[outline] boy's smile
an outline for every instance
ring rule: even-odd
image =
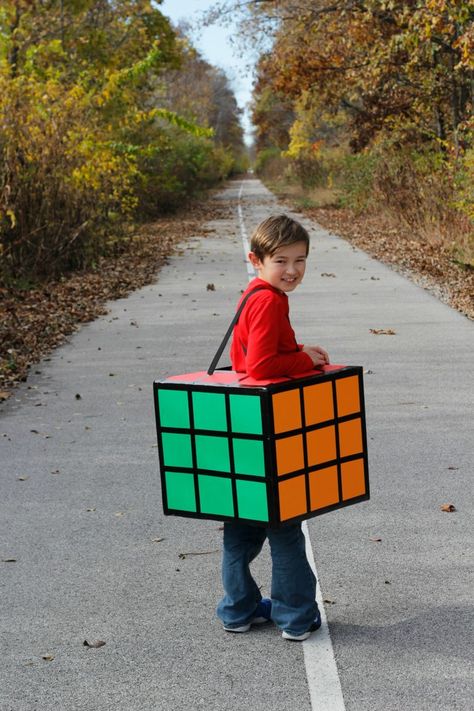
[[[261,260],[252,252],[249,253],[249,258],[252,264],[257,271],[259,278],[267,282],[272,286],[285,293],[293,291],[301,282],[305,272],[307,255],[306,251],[307,247],[306,243],[301,241],[287,246],[280,247],[271,255],[267,255]]]

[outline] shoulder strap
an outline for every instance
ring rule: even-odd
[[[242,300],[238,309],[235,314],[229,327],[213,359],[207,372],[209,376],[213,374],[217,366],[219,360],[225,348],[235,326],[239,318],[248,299],[256,292],[267,288],[263,286],[257,286],[249,292]]]

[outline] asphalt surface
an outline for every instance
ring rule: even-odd
[[[37,367],[0,412],[0,711],[124,710],[131,711],[291,711],[312,711],[301,645],[284,642],[272,625],[241,635],[224,634],[213,612],[220,595],[220,523],[162,516],[151,383],[155,378],[207,368],[247,280],[237,214],[239,182],[234,182],[219,196],[230,208],[229,217],[209,224],[214,234],[192,238],[158,275],[156,283],[110,304],[110,313],[85,326]],[[364,365],[372,500],[310,520],[309,529],[347,711],[443,711],[472,709],[472,616],[473,324],[429,293],[300,215],[313,238],[305,282],[291,297],[292,321],[300,341],[323,344],[336,363]],[[257,180],[246,180],[241,201],[248,232],[267,215],[283,209]],[[253,568],[257,579],[268,594],[270,563],[266,547]],[[392,329],[396,335],[371,334],[371,329]],[[457,511],[445,514],[439,507],[452,502]],[[83,641],[107,643],[99,648],[86,648]]]

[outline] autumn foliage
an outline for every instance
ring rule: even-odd
[[[154,3],[147,0],[6,0],[0,10],[0,275],[4,280],[47,276],[93,263],[102,254],[119,250],[129,221],[146,218],[175,207],[185,199],[230,174],[242,152],[242,133],[239,128],[237,104],[231,102],[226,124],[217,136],[213,122],[216,98],[210,89],[206,108],[189,104],[184,108],[172,97],[172,83],[201,62],[201,88],[218,83],[226,87],[226,78],[202,62],[185,37],[180,36]],[[223,140],[227,128],[233,140]]]
[[[464,0],[266,0],[248,3],[242,19],[247,32],[252,26],[254,39],[272,37],[272,44],[261,54],[255,87],[253,112],[261,170],[266,164],[276,172],[274,148],[279,149],[282,171],[305,186],[318,185],[337,188],[339,198],[358,208],[387,207],[412,227],[432,234],[433,238],[458,240],[466,262],[474,258],[472,239],[474,212],[474,125],[473,121],[474,11],[472,4]]]

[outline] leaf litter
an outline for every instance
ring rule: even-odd
[[[84,640],[83,645],[84,646],[90,649],[97,649],[102,647],[106,645],[106,642],[102,640],[97,640],[89,642],[88,640]]]
[[[212,192],[208,199],[197,202],[189,202],[177,213],[137,227],[130,239],[123,243],[119,255],[100,258],[95,267],[84,271],[73,272],[37,285],[27,290],[0,282],[0,402],[9,399],[12,387],[27,379],[29,368],[62,342],[82,324],[93,320],[106,313],[105,303],[110,300],[125,297],[131,292],[155,281],[157,272],[184,239],[207,233],[202,226],[212,220],[228,217],[231,207],[215,199]]]
[[[218,553],[221,551],[218,548],[217,550],[192,552],[179,553],[179,556],[178,554],[179,559],[184,560],[188,557],[193,556],[208,555]]]
[[[456,512],[457,510],[454,504],[452,503],[445,503],[447,504],[443,504],[440,508],[441,511],[446,512]]]
[[[315,220],[324,227],[384,263],[392,265],[403,274],[433,293],[441,300],[461,312],[470,319],[474,321],[474,270],[456,263],[451,252],[434,241],[426,239],[413,239],[413,234],[411,230],[400,225],[394,226],[387,216],[380,213],[357,214],[349,208],[315,207],[317,208],[301,208],[302,212]]]

